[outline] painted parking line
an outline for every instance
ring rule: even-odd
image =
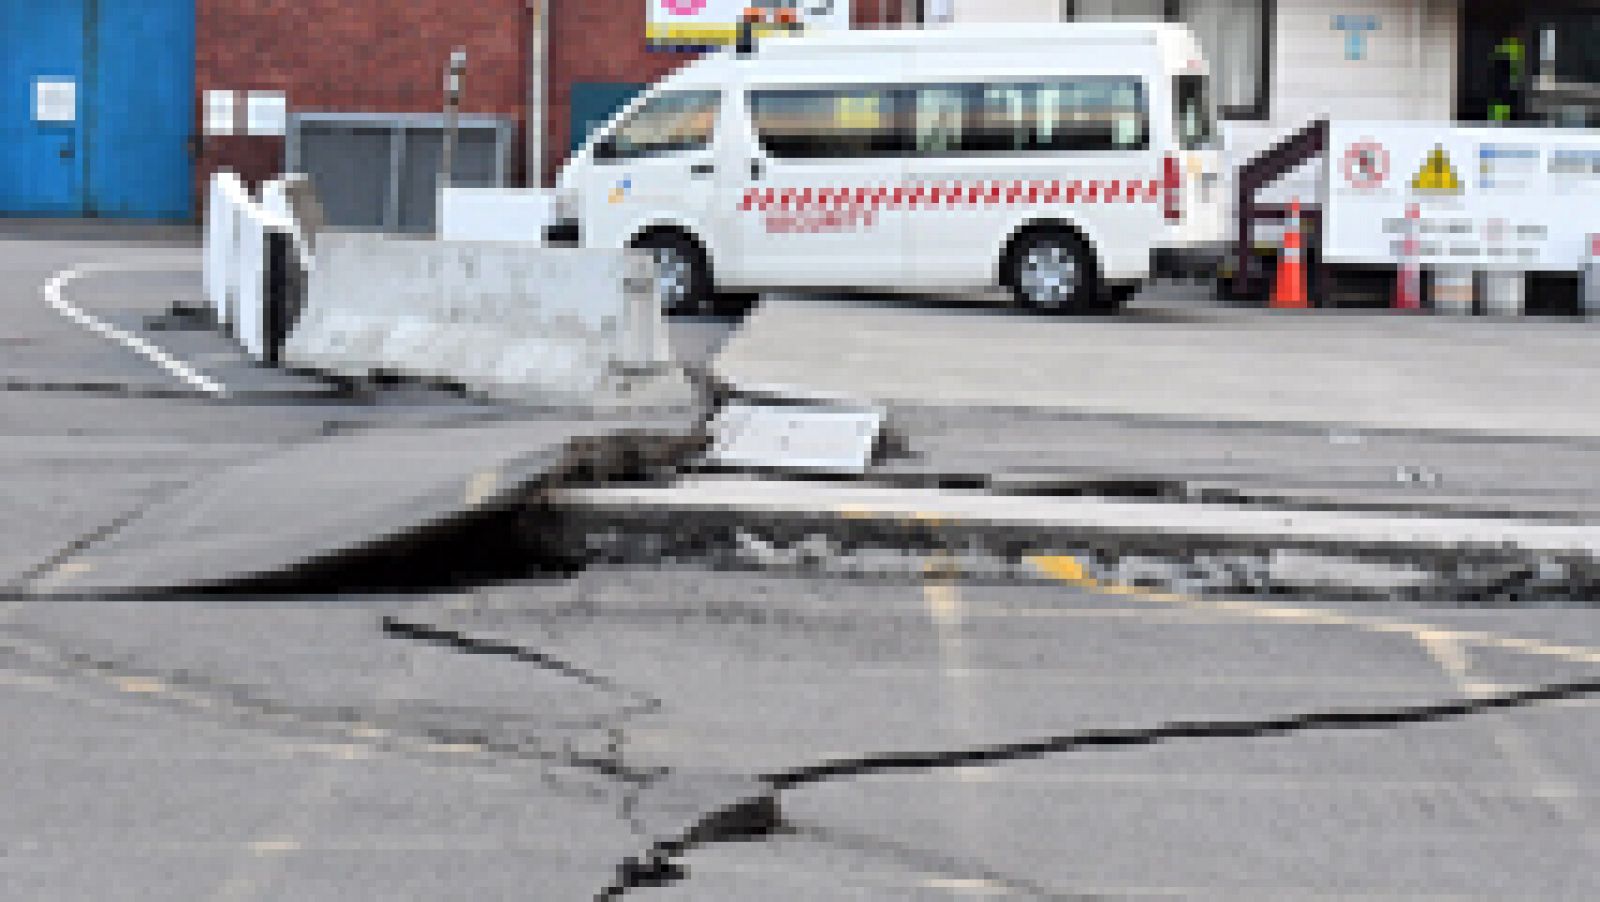
[[[49,305],[67,319],[138,354],[198,391],[215,396],[226,396],[227,390],[222,384],[206,376],[139,336],[111,325],[85,312],[65,299],[64,290],[72,282],[94,272],[115,267],[98,267],[86,265],[57,272],[42,288],[43,296]]]
[[[1453,629],[1431,624],[1381,617],[1351,614],[1323,608],[1290,606],[1233,599],[1209,599],[1164,592],[1148,591],[1138,587],[1105,582],[1089,577],[1082,562],[1071,556],[1040,555],[1029,558],[1029,563],[1041,573],[1061,583],[1139,601],[1235,615],[1254,619],[1313,625],[1343,626],[1371,633],[1409,636],[1426,649],[1443,648],[1442,643],[1461,643],[1469,646],[1492,647],[1587,664],[1600,664],[1600,648],[1549,643],[1487,631]]]

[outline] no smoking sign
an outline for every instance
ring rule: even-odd
[[[1343,160],[1343,173],[1346,181],[1354,188],[1361,190],[1372,190],[1380,187],[1387,181],[1390,171],[1390,155],[1386,148],[1375,141],[1366,140],[1351,144],[1345,153]]]

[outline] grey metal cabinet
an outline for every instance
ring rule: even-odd
[[[286,147],[285,172],[304,172],[310,177],[331,227],[392,232],[429,232],[435,225],[438,168],[442,154],[444,116],[437,114],[302,112],[290,116]],[[510,118],[479,115],[459,116],[459,139],[453,165],[454,184],[464,186],[504,186],[507,182],[514,128]]]

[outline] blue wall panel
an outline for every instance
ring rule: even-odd
[[[95,12],[89,46],[89,146],[87,207],[94,215],[123,218],[183,218],[192,212],[191,162],[188,141],[194,127],[195,0],[88,0]]]

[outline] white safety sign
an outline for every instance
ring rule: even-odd
[[[738,23],[745,10],[752,8],[791,11],[805,30],[847,30],[850,26],[850,0],[644,0],[648,5],[647,33],[650,44],[661,46],[729,46],[736,41]]]
[[[1579,130],[1479,127],[1391,122],[1334,122],[1330,124],[1322,257],[1329,263],[1390,263],[1397,259],[1408,231],[1407,210],[1417,207],[1418,252],[1423,265],[1538,271],[1576,272],[1583,265],[1586,235],[1600,230],[1600,133]]]
[[[77,84],[75,80],[64,78],[40,78],[35,81],[34,102],[34,121],[41,123],[71,123],[77,120]]]

